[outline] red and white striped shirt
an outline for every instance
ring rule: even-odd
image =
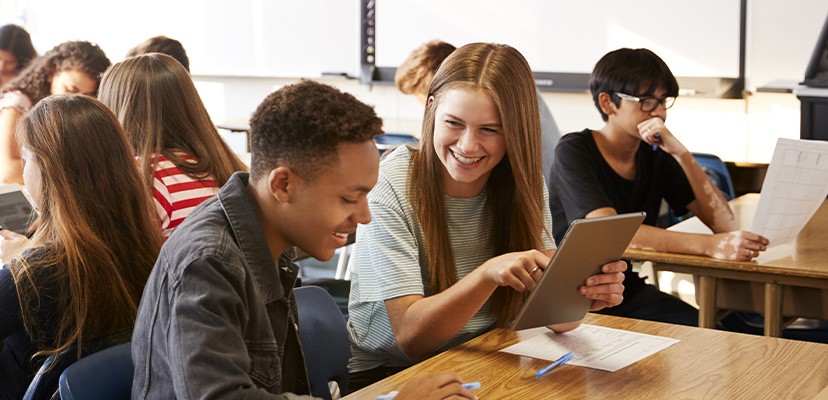
[[[156,160],[156,167],[153,177],[153,197],[156,209],[160,219],[164,237],[168,237],[173,231],[185,218],[192,211],[202,202],[218,193],[220,187],[213,176],[202,179],[195,179],[183,172],[164,156],[159,156]],[[180,155],[186,161],[195,160],[192,156]]]

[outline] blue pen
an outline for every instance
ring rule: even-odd
[[[573,351],[564,355],[552,363],[542,368],[536,372],[536,378],[539,378],[545,374],[549,372],[555,368],[566,363],[572,359],[574,355]]]
[[[470,382],[461,384],[462,387],[468,390],[475,390],[481,388],[481,382]],[[399,392],[397,391],[392,391],[387,394],[383,395],[378,395],[376,400],[393,400]]]
[[[654,138],[658,140],[660,143],[660,138],[661,138],[659,133],[656,133],[654,136]],[[658,144],[653,144],[652,146],[652,150],[655,151],[658,149]]]

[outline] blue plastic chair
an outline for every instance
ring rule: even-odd
[[[83,358],[71,365],[60,375],[59,386],[59,392],[62,400],[125,399],[130,399],[134,370],[130,350],[130,343],[123,343],[97,352]]]
[[[346,393],[348,377],[347,363],[351,355],[349,338],[344,318],[337,305],[327,291],[317,286],[304,286],[293,289],[299,316],[299,337],[302,347],[309,376],[311,393],[314,396],[332,400],[332,392],[328,382],[336,382],[340,393]]]
[[[66,350],[56,355],[49,356],[44,362],[35,376],[24,395],[23,400],[59,399],[58,393],[59,381],[64,371],[78,360],[77,346],[73,345]],[[130,340],[131,332],[124,332],[109,336],[93,339],[84,342],[82,348],[81,357],[96,353],[102,349],[108,348]]]
[[[381,155],[386,151],[405,144],[416,144],[420,142],[415,136],[405,133],[387,133],[375,137],[375,142]]]
[[[76,360],[74,353],[74,346],[71,349],[62,353],[60,357],[54,355],[50,356],[46,359],[28,387],[23,397],[23,400],[35,400],[58,399],[57,391],[59,375],[72,363]]]
[[[718,156],[712,154],[702,153],[692,153],[696,161],[702,169],[708,176],[715,185],[722,193],[726,200],[730,201],[735,198],[735,192],[731,177],[726,165]],[[669,225],[672,225],[693,216],[692,212],[681,216],[675,214],[672,208],[669,211]]]
[[[727,200],[731,200],[735,198],[735,191],[731,177],[726,165],[718,156],[712,154],[702,153],[693,153],[695,160],[717,186]]]

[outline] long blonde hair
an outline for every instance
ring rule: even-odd
[[[151,53],[129,58],[112,66],[103,76],[97,98],[113,111],[122,125],[136,154],[140,157],[145,186],[151,189],[156,155],[163,155],[184,172],[196,180],[211,176],[222,186],[235,171],[248,171],[246,167],[219,136],[197,92],[189,74],[180,63],[168,55],[157,53]],[[185,160],[175,152],[182,151],[196,160]]]
[[[434,99],[425,110],[420,147],[412,153],[409,192],[412,196],[411,203],[423,228],[432,291],[439,294],[458,281],[445,217],[442,184],[442,165],[433,147],[436,110],[444,93],[453,89],[480,89],[489,95],[499,110],[506,147],[506,156],[492,171],[486,187],[486,208],[493,218],[491,242],[495,255],[532,249],[543,250],[542,233],[545,229],[543,219],[543,186],[541,159],[541,132],[534,80],[529,65],[518,51],[506,45],[477,43],[464,46],[452,53],[441,65],[430,86],[429,97]],[[522,298],[520,293],[507,287],[499,287],[492,296],[492,309],[501,325],[508,323],[514,315]]]
[[[143,288],[159,252],[162,240],[148,194],[134,165],[133,153],[116,118],[103,104],[88,96],[71,95],[49,97],[42,100],[18,124],[18,139],[40,169],[40,185],[28,187],[39,201],[37,228],[27,245],[9,264],[18,290],[25,329],[32,338],[53,336],[54,342],[38,349],[37,356],[58,353],[77,343],[79,355],[84,340],[131,331]],[[34,316],[43,289],[55,295],[57,320],[48,322],[49,326],[38,326]]]

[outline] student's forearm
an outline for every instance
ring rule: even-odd
[[[4,159],[0,159],[0,184],[4,185],[14,183],[23,184],[22,175],[22,163],[20,159],[10,159],[6,158]]]
[[[642,225],[638,230],[631,242],[630,247],[637,249],[681,254],[708,255],[709,243],[712,237],[711,235],[674,232],[646,225]]]
[[[22,177],[22,163],[20,155],[20,147],[15,136],[17,121],[21,115],[12,109],[4,109],[0,111],[0,184],[19,183],[23,184]]]
[[[480,309],[491,296],[498,285],[484,279],[481,270],[477,269],[446,290],[438,294],[418,299],[396,311],[394,305],[388,303],[404,299],[393,299],[386,302],[396,340],[403,353],[413,361],[420,361],[451,339]]]
[[[687,207],[703,221],[715,233],[729,232],[735,229],[735,223],[734,216],[726,200],[720,191],[697,163],[691,152],[688,152],[676,158],[688,179],[693,191],[695,200]]]

